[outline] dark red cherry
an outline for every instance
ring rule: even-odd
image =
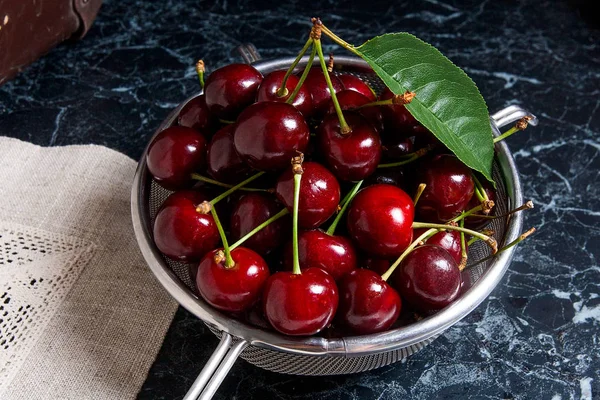
[[[412,133],[412,127],[420,124],[412,115],[404,105],[397,104],[399,105],[388,105],[383,107],[382,111],[384,118],[384,128],[386,135],[391,135],[395,136],[399,135],[410,136]],[[395,95],[387,87],[379,98],[382,100],[390,99]]]
[[[157,183],[169,190],[174,190],[191,187],[193,182],[190,175],[199,170],[206,164],[206,141],[203,135],[199,132],[191,128],[178,126],[172,126],[160,132],[152,141],[149,146],[146,158],[148,169],[153,176]]]
[[[238,118],[234,134],[234,141],[235,149],[245,162],[253,168],[260,170],[278,170],[289,166],[291,158],[297,155],[297,151],[304,152],[309,142],[309,129],[301,112],[290,104],[275,102],[261,102],[252,105],[244,110]]]
[[[202,297],[211,305],[220,310],[228,312],[241,312],[249,309],[260,300],[263,288],[269,275],[269,270],[267,265],[260,255],[249,249],[243,247],[239,247],[231,251],[231,256],[235,263],[233,267],[227,267],[224,260],[215,261],[215,255],[221,249],[213,250],[204,256],[199,265],[196,280],[198,290]]]
[[[358,92],[350,90],[343,90],[336,94],[336,97],[342,111],[353,110],[367,119],[378,132],[383,129],[383,115],[381,112],[380,107],[374,106],[367,107],[360,109],[356,109],[363,105],[370,103],[370,99]],[[328,99],[326,113],[329,114],[336,114],[335,106],[332,99]]]
[[[412,241],[412,225],[414,217],[414,208],[412,199],[402,190],[392,185],[378,184],[366,188],[360,191],[353,200],[349,207],[347,218],[348,231],[357,246],[371,255],[383,258],[399,257]]]
[[[337,115],[331,114],[324,118],[318,129],[318,146],[332,172],[341,180],[350,181],[362,180],[372,174],[376,169],[381,157],[381,142],[378,134],[369,122],[363,117],[358,114],[349,111],[344,113],[345,118],[352,131],[347,134],[342,134],[339,121]]]
[[[366,268],[376,273],[381,276],[389,269],[392,263],[390,260],[373,257],[368,257],[363,260],[362,264]]]
[[[328,86],[321,68],[315,67],[314,66],[308,74],[305,80],[304,85],[311,94],[312,98],[313,108],[318,115],[322,115],[326,112],[327,102],[331,97],[331,96]],[[344,89],[343,85],[335,75],[331,73],[328,75],[330,76],[335,93],[337,93]]]
[[[276,273],[270,276],[266,283],[263,294],[263,310],[268,321],[277,331],[288,335],[303,336],[316,334],[330,324],[336,312],[339,300],[337,288],[335,282],[331,276],[319,268],[306,268],[300,275],[285,271]]]
[[[426,244],[415,249],[404,259],[399,267],[392,276],[393,284],[404,300],[412,305],[418,311],[427,312],[444,308],[456,299],[460,293],[461,275],[457,264],[449,253],[441,247]]]
[[[231,240],[236,241],[276,214],[281,211],[282,207],[272,196],[260,193],[246,193],[235,204],[232,210],[230,224]],[[284,216],[265,227],[244,242],[244,246],[253,250],[262,255],[266,255],[279,246],[284,243],[288,236],[289,216]]]
[[[267,101],[286,102],[287,100],[294,90],[300,78],[291,74],[286,81],[286,87],[288,92],[285,96],[279,97],[276,92],[280,89],[284,77],[287,71],[281,70],[279,71],[275,71],[265,76],[261,84],[258,89],[257,102]],[[311,95],[304,83],[291,104],[306,116],[308,116],[313,112],[312,97]]]
[[[203,94],[190,100],[180,111],[178,117],[178,125],[195,129],[206,135],[210,135],[218,128],[218,120],[209,110],[206,104],[205,95]]]
[[[368,334],[385,331],[397,320],[401,309],[401,299],[397,292],[375,272],[367,269],[357,269],[345,275],[339,283],[339,307],[335,318],[345,327],[358,334]]]
[[[323,269],[331,275],[336,281],[349,272],[357,268],[357,256],[352,242],[348,239],[342,236],[334,235],[330,235],[320,230],[300,231],[298,237],[298,248],[300,265],[304,268],[310,268],[314,267]],[[284,263],[287,269],[291,270],[293,266],[292,244],[290,241],[286,246],[284,256]]]
[[[197,211],[196,207],[205,200],[209,202],[210,198],[202,193],[194,191],[180,191],[172,194],[165,200],[156,216],[153,229],[154,243],[163,254],[172,259],[185,262],[194,262],[199,260],[209,251],[215,248],[220,240],[218,230],[211,214],[203,214]]]
[[[461,264],[462,256],[460,234],[460,232],[453,230],[448,230],[446,231],[440,231],[435,234],[428,239],[426,243],[430,245],[438,246],[446,250],[453,258],[457,264]],[[416,238],[423,234],[427,229],[415,229],[414,232],[413,237]]]
[[[318,227],[332,216],[336,212],[340,199],[340,187],[338,182],[332,173],[320,164],[313,162],[306,162],[302,165],[303,171],[300,188],[298,211],[298,220],[299,226],[305,229],[312,229]],[[286,171],[282,173],[276,185],[276,194],[279,200],[292,212],[294,200],[294,175],[290,166]]]
[[[229,64],[214,71],[207,78],[204,90],[207,105],[210,111],[219,118],[225,120],[235,120],[240,112],[255,101],[257,90],[263,78],[260,72],[250,65],[246,64]]]
[[[445,222],[450,220],[466,210],[475,190],[471,170],[453,155],[439,155],[422,165],[420,172],[418,182],[427,184],[417,205],[417,213],[421,220],[436,222]]]
[[[354,75],[346,74],[336,75],[346,90],[351,90],[359,93],[368,98],[370,102],[376,101],[376,95],[372,88],[368,84],[358,77]]]
[[[398,159],[408,154],[413,152],[413,143],[411,139],[407,137],[397,136],[398,137],[391,138],[387,137],[382,139],[382,154],[384,159],[388,162],[400,161]]]
[[[479,228],[487,224],[490,220],[486,218],[480,217],[465,217],[465,226],[472,228]],[[486,193],[489,200],[496,201],[496,193],[492,186],[485,178],[479,177],[479,181],[480,181]],[[467,211],[481,204],[479,198],[474,194],[466,207]],[[494,215],[494,207],[488,215]]]
[[[207,156],[208,172],[213,178],[219,181],[227,183],[235,183],[240,182],[249,175],[251,171],[248,165],[244,162],[235,149],[234,144],[233,135],[235,128],[235,124],[230,124],[219,130],[212,138],[208,146]]]
[[[402,188],[406,186],[406,171],[403,165],[398,167],[378,168],[374,173],[367,178],[364,184],[366,188],[366,186],[377,184],[388,184],[396,186]]]

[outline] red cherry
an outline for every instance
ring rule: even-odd
[[[319,268],[304,269],[301,274],[295,274],[291,272],[279,272],[270,276],[265,285],[263,296],[263,310],[268,321],[276,330],[284,334],[299,336],[312,335],[317,333],[330,324],[336,312],[338,304],[338,291],[335,282],[331,276]]]
[[[178,125],[195,129],[207,135],[211,134],[218,128],[218,120],[209,110],[206,104],[205,95],[203,94],[190,100],[180,111],[178,117]]]
[[[349,272],[357,268],[357,259],[356,252],[353,245],[350,240],[342,236],[334,235],[330,235],[320,230],[311,230],[307,231],[299,232],[298,239],[299,264],[305,268],[310,268],[314,267],[322,269],[331,275],[336,281]],[[284,256],[284,264],[290,271],[293,266],[292,244],[290,241],[286,246]]]
[[[347,218],[348,230],[356,245],[363,250],[372,255],[384,258],[399,257],[412,241],[412,225],[414,217],[414,208],[412,199],[402,190],[392,185],[378,184],[363,189],[356,195],[349,207]]]
[[[398,167],[378,168],[373,174],[368,177],[364,183],[365,187],[375,184],[387,184],[396,186],[402,188],[406,186],[406,173],[405,166],[400,166]]]
[[[375,272],[367,269],[357,269],[345,275],[339,283],[339,293],[340,299],[336,319],[345,327],[358,334],[369,334],[384,331],[391,327],[398,317],[401,309],[401,299],[397,292]]]
[[[218,309],[229,312],[241,312],[247,310],[259,301],[264,286],[269,275],[269,270],[267,264],[258,254],[251,250],[243,247],[239,247],[231,251],[231,256],[235,263],[234,267],[226,268],[225,261],[215,262],[215,255],[220,250],[214,250],[206,254],[201,261],[198,268],[196,283],[199,293],[209,304]]]
[[[192,186],[193,182],[190,175],[203,167],[206,161],[206,140],[201,133],[189,127],[172,126],[160,132],[152,141],[149,146],[146,158],[148,169],[158,184],[169,190],[175,190]]]
[[[165,200],[156,216],[153,229],[154,241],[159,250],[168,257],[175,260],[186,262],[192,262],[200,260],[207,252],[215,248],[220,240],[218,231],[212,215],[196,212],[196,207],[204,201],[210,201],[209,197],[202,193],[194,191],[180,191],[172,194]]]
[[[341,180],[348,181],[356,181],[364,179],[373,173],[376,169],[381,157],[381,142],[379,136],[373,127],[364,117],[352,112],[345,112],[344,116],[352,131],[347,134],[342,134],[339,121],[337,115],[331,114],[324,118],[318,129],[319,148],[332,172]]]
[[[417,248],[408,254],[392,277],[394,286],[398,289],[403,299],[419,311],[428,312],[441,309],[453,302],[459,296],[461,283],[461,275],[457,264],[449,253],[441,247],[426,244]]]
[[[312,98],[313,107],[317,115],[322,115],[326,112],[327,102],[331,97],[331,95],[321,67],[320,69],[315,67],[309,72],[305,80],[304,85],[311,94]],[[335,93],[337,93],[344,89],[342,84],[335,74],[330,73],[329,76],[330,76]]]
[[[289,166],[291,158],[297,155],[298,151],[303,152],[307,147],[309,140],[309,129],[301,112],[290,104],[275,102],[261,102],[252,105],[244,110],[238,118],[234,134],[234,143],[236,151],[251,167],[260,170],[278,170]]]
[[[424,164],[420,170],[419,182],[427,184],[417,205],[417,212],[420,218],[426,221],[437,222],[445,222],[450,220],[466,210],[474,192],[474,184],[471,170],[453,155],[438,155],[428,162]]]
[[[338,182],[331,172],[321,165],[315,162],[306,162],[302,165],[303,173],[300,188],[298,211],[298,220],[299,226],[305,229],[312,229],[318,227],[332,216],[336,212],[340,199],[340,188]],[[283,172],[278,180],[275,188],[278,199],[292,212],[294,201],[294,175],[290,167],[284,172]]]
[[[210,111],[219,118],[226,120],[234,120],[243,109],[251,104],[255,101],[257,90],[263,78],[260,72],[250,65],[246,64],[230,64],[216,70],[209,75],[206,81],[204,91],[206,98],[206,103]]]
[[[368,98],[370,102],[376,101],[376,95],[372,88],[368,84],[358,77],[354,75],[346,74],[342,74],[337,76],[340,81],[346,90],[351,90],[359,93]]]
[[[446,231],[440,231],[435,234],[428,239],[426,243],[429,245],[438,246],[446,250],[452,256],[456,263],[460,264],[462,257],[460,234],[460,232],[453,230],[448,230]],[[413,238],[418,237],[428,229],[419,228],[414,230]]]
[[[233,241],[236,241],[267,220],[272,217],[280,211],[282,207],[270,196],[258,193],[249,193],[243,195],[235,204],[231,213],[231,237]],[[266,255],[286,241],[289,224],[289,217],[282,217],[265,227],[245,241],[244,246],[253,250],[262,255]]]
[[[383,157],[386,161],[390,162],[397,161],[401,157],[413,152],[414,147],[411,139],[407,137],[397,136],[393,138],[386,137],[382,137],[382,143]]]
[[[208,146],[207,156],[208,164],[208,173],[216,180],[227,183],[235,183],[240,182],[250,174],[251,170],[238,154],[234,146],[233,134],[235,129],[235,124],[230,124],[219,130],[212,138]]]
[[[279,97],[277,93],[281,86],[286,71],[275,71],[265,76],[261,84],[258,89],[257,102],[269,101],[282,102],[286,102],[287,100],[294,90],[299,80],[298,76],[290,75],[286,82],[286,87],[288,92],[285,96]],[[292,104],[292,105],[298,109],[303,115],[308,116],[312,113],[313,108],[312,101],[312,97],[309,91],[303,83]]]

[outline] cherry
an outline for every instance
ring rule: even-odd
[[[445,222],[450,220],[466,209],[474,192],[474,184],[470,169],[453,155],[437,155],[421,168],[419,178],[419,183],[425,183],[426,187],[417,205],[417,213],[422,220],[433,222]]]
[[[333,113],[324,118],[318,129],[318,145],[332,171],[339,179],[347,181],[356,181],[364,179],[374,172],[381,158],[381,142],[378,134],[368,121],[358,114],[351,112],[345,112],[344,116],[352,131],[346,134],[342,133],[338,117]]]
[[[336,312],[339,300],[338,291],[334,279],[320,268],[308,268],[297,274],[290,272],[278,272],[270,276],[267,281],[263,293],[263,310],[268,321],[276,330],[284,334],[302,336],[315,334],[330,324]]]
[[[383,153],[383,157],[387,160],[391,162],[401,157],[413,152],[413,148],[414,148],[412,140],[410,138],[401,136],[396,136],[392,138],[388,137],[382,137],[383,146],[382,147]]]
[[[267,101],[286,102],[287,100],[294,90],[299,81],[298,77],[294,75],[290,75],[287,80],[286,83],[287,94],[281,97],[277,93],[281,87],[286,71],[281,70],[272,72],[266,76],[264,78],[258,89],[257,98],[257,102]],[[306,116],[309,116],[312,112],[313,108],[312,101],[312,97],[309,91],[303,83],[292,104],[295,107]]]
[[[351,90],[343,90],[336,94],[336,97],[340,106],[341,110],[354,110],[362,106],[371,102],[369,98],[358,92]],[[356,110],[356,112],[360,114],[368,120],[375,129],[380,133],[383,129],[383,115],[381,112],[380,107],[372,106],[367,107]],[[336,114],[335,106],[332,99],[329,99],[327,103],[326,114]]]
[[[420,124],[412,115],[404,105],[398,104],[392,104],[383,107],[383,114],[386,134],[395,136],[401,134],[410,134],[413,126],[420,125]],[[380,97],[381,100],[387,100],[393,98],[394,94],[386,87]]]
[[[438,231],[425,242],[429,245],[438,246],[446,250],[459,265],[462,259],[461,245],[460,232],[454,230]],[[424,233],[427,229],[420,228],[414,230],[413,237],[418,237]]]
[[[382,275],[390,268],[391,264],[390,260],[373,257],[368,257],[363,260],[364,267],[378,274],[378,275]]]
[[[298,151],[303,152],[307,147],[309,140],[309,129],[301,112],[290,104],[275,102],[260,102],[252,105],[244,110],[240,115],[237,121],[234,133],[234,145],[236,150],[245,162],[253,168],[260,170],[275,170],[282,169],[289,165],[291,158],[296,155]]]
[[[392,276],[393,284],[398,290],[403,299],[419,311],[428,312],[441,309],[453,302],[459,296],[461,283],[461,274],[457,264],[449,253],[440,247],[427,244],[416,248],[407,255],[400,265],[399,269]]]
[[[215,131],[218,126],[218,119],[209,111],[204,94],[202,94],[190,100],[180,111],[178,117],[178,125],[195,129],[205,134],[205,135],[210,134]]]
[[[365,186],[368,186],[376,184],[386,184],[393,185],[399,187],[405,187],[406,183],[406,172],[404,166],[400,166],[396,167],[382,168],[377,169],[374,173],[367,178],[365,182]]]
[[[412,225],[414,217],[414,208],[412,199],[402,190],[394,186],[385,184],[377,184],[361,190],[355,197],[350,205],[347,218],[348,231],[357,246],[371,255],[386,258],[399,257],[412,241]]]
[[[369,334],[387,330],[398,318],[401,308],[401,299],[397,292],[375,272],[367,269],[357,269],[344,276],[339,283],[339,306],[336,318],[341,324],[358,334]]]
[[[337,76],[340,81],[346,90],[351,90],[359,93],[368,98],[370,102],[376,101],[376,95],[372,88],[368,84],[358,77],[354,75],[348,74],[342,74]]]
[[[334,235],[330,235],[320,230],[309,230],[298,233],[298,243],[299,261],[303,268],[310,268],[314,267],[322,269],[331,275],[336,281],[349,272],[357,268],[357,256],[352,242],[348,239],[342,236]],[[284,257],[284,264],[288,269],[292,269],[293,264],[292,251],[292,243],[291,242],[285,247]]]
[[[326,112],[327,102],[331,97],[331,95],[323,73],[322,69],[315,67],[310,70],[305,80],[304,85],[311,94],[312,98],[313,108],[318,115],[322,115]],[[335,93],[339,92],[345,88],[335,74],[329,73]]]
[[[235,124],[230,124],[219,130],[212,138],[208,146],[207,158],[208,164],[208,173],[216,180],[227,183],[234,183],[239,182],[247,177],[251,173],[250,169],[238,154],[234,146],[233,134],[235,129]]]
[[[302,166],[304,172],[300,186],[299,207],[299,226],[305,229],[310,229],[318,227],[332,216],[336,212],[340,199],[340,187],[338,182],[332,173],[320,164],[313,162],[305,162]],[[275,190],[278,198],[288,209],[291,212],[293,208],[294,196],[294,175],[292,168],[288,168],[280,177],[277,182]]]
[[[243,109],[251,104],[255,101],[257,90],[263,78],[260,72],[250,65],[246,64],[230,64],[213,71],[207,78],[204,90],[207,105],[209,110],[220,119],[229,120],[234,120]]]
[[[213,218],[210,214],[203,214],[195,209],[201,203],[211,199],[204,194],[196,191],[180,191],[172,194],[165,200],[156,216],[153,229],[154,241],[159,250],[168,257],[177,261],[190,262],[198,261],[209,251],[215,248],[219,242],[219,234]]]
[[[230,227],[232,241],[236,241],[279,212],[281,208],[273,197],[260,193],[248,193],[240,197],[233,207],[231,212]],[[289,218],[284,217],[274,221],[253,235],[244,242],[244,246],[253,250],[262,255],[266,255],[286,241],[286,234],[289,230]]]
[[[172,126],[160,132],[152,141],[149,146],[146,158],[148,169],[158,184],[169,190],[176,190],[192,186],[193,182],[190,175],[203,167],[206,161],[206,141],[201,133],[191,128],[178,126]]]
[[[231,251],[231,255],[235,263],[232,267],[226,267],[224,257],[219,257],[217,253],[222,249],[214,250],[206,254],[201,261],[198,267],[196,282],[199,293],[209,304],[218,309],[229,312],[241,312],[247,310],[259,301],[265,283],[270,274],[267,264],[258,254],[251,250],[243,247],[239,247]]]

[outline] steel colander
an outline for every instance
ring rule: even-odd
[[[386,332],[368,335],[332,338],[316,337],[289,337],[233,319],[211,307],[198,294],[188,272],[190,266],[165,258],[154,245],[152,234],[153,221],[159,207],[170,193],[155,183],[146,168],[146,148],[138,165],[134,180],[131,199],[133,224],[138,244],[147,263],[165,289],[186,309],[204,321],[211,331],[221,339],[219,344],[184,399],[211,399],[238,356],[255,365],[271,371],[300,375],[331,375],[357,373],[385,366],[403,359],[425,347],[452,325],[466,316],[484,300],[501,280],[514,254],[514,247],[468,270],[471,288],[452,304],[436,314],[408,325],[394,328]],[[512,155],[504,142],[497,143],[493,172],[497,186],[496,216],[523,204],[521,183]],[[358,75],[380,92],[384,85],[364,61],[357,57],[336,57],[336,71]],[[489,226],[500,246],[516,239],[522,230],[522,215],[518,213],[508,218],[493,219]],[[289,67],[294,58],[282,58],[261,62],[255,48],[250,44],[238,49],[245,61],[251,63],[264,74]],[[524,116],[531,117],[530,125],[537,125],[536,116],[517,106],[510,106],[490,116],[491,126],[497,136],[501,127],[510,124]],[[479,240],[469,247],[469,260],[480,260],[490,254],[489,248]],[[159,126],[155,134],[174,124],[180,109],[199,93],[180,104]],[[309,61],[305,57],[297,68],[302,68]]]

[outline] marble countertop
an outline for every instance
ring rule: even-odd
[[[288,376],[267,372],[238,360],[215,398],[340,399],[591,399],[600,396],[600,186],[600,31],[584,21],[566,0],[484,1],[432,0],[395,4],[385,1],[349,2],[343,0],[324,2],[318,8],[301,1],[283,2],[275,9],[269,1],[178,1],[106,0],[95,25],[83,41],[60,46],[0,89],[0,133],[46,146],[87,143],[103,144],[137,158],[157,125],[177,103],[197,90],[193,64],[201,56],[211,69],[239,59],[230,49],[251,40],[266,58],[295,54],[304,42],[309,28],[309,16],[320,16],[328,26],[351,43],[359,43],[380,33],[406,30],[435,45],[476,81],[492,112],[511,104],[520,104],[538,115],[540,124],[508,139],[525,184],[525,196],[535,201],[536,209],[526,214],[526,226],[537,226],[538,232],[521,246],[505,278],[484,303],[427,348],[403,362],[364,374],[321,378]],[[218,341],[198,319],[181,309],[177,313],[160,352],[141,391],[139,399],[181,399]]]

